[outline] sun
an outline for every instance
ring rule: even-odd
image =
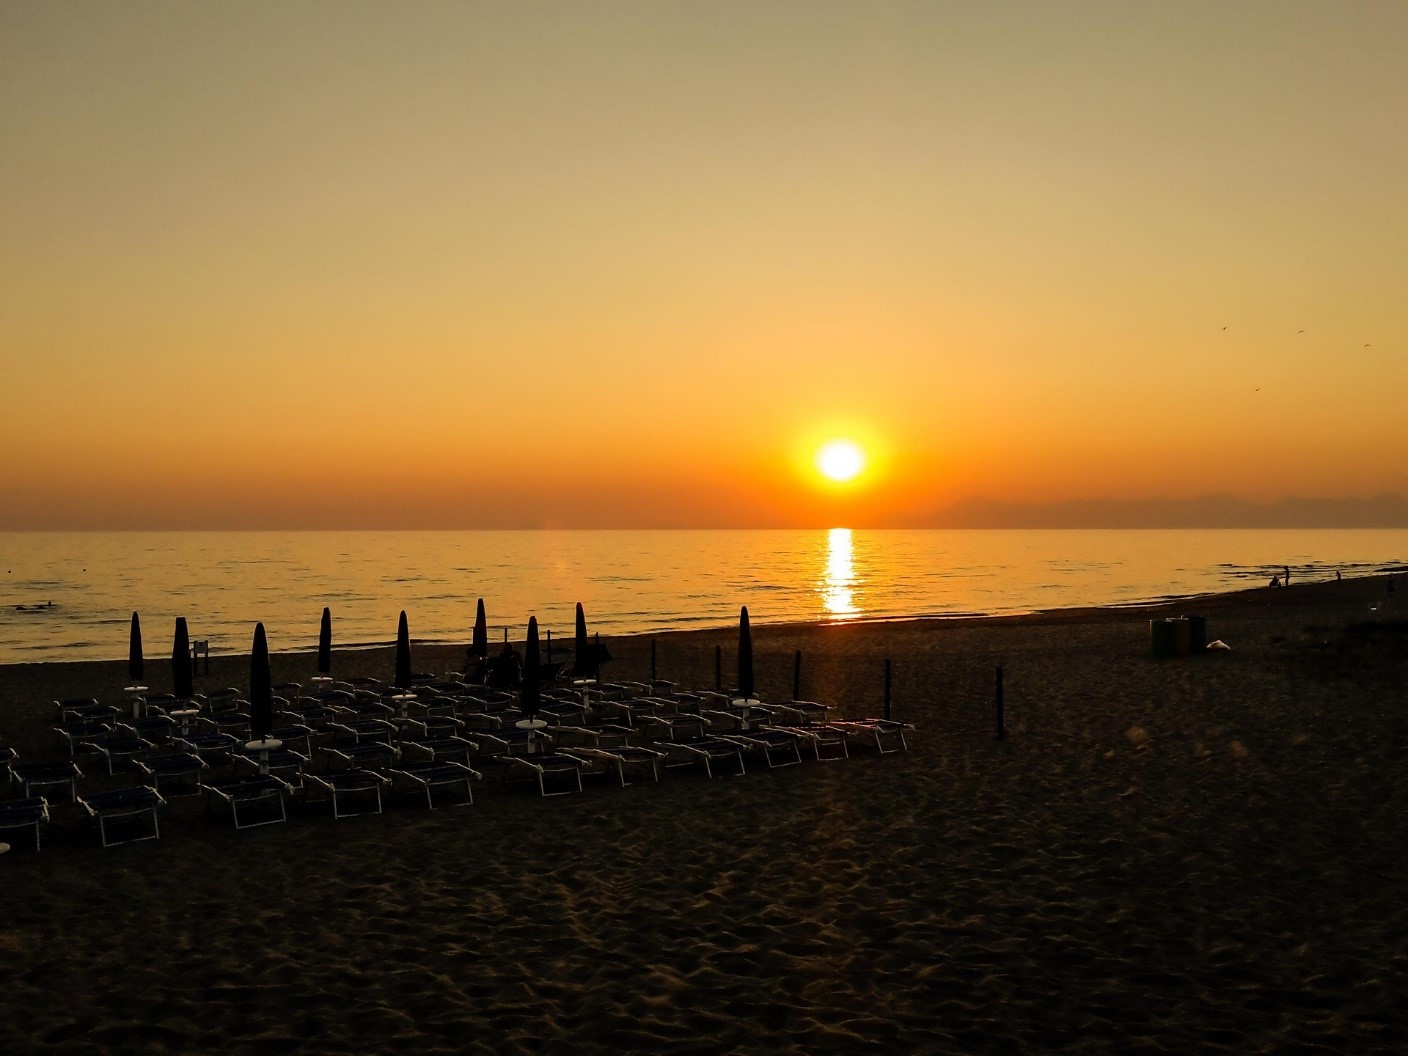
[[[864,470],[866,462],[865,454],[855,442],[845,439],[837,439],[828,442],[819,449],[816,456],[816,466],[820,473],[829,480],[840,483],[853,480]]]

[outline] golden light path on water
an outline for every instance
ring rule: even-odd
[[[854,591],[855,577],[852,532],[850,528],[833,528],[828,531],[826,563],[823,576],[818,589],[825,612],[832,617],[848,617],[860,615],[860,610],[855,602]]]

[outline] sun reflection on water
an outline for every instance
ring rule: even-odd
[[[818,589],[824,610],[829,616],[837,618],[855,616],[860,613],[854,595],[855,577],[851,528],[833,528],[828,531],[826,564]]]

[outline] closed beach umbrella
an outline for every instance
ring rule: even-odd
[[[739,629],[738,668],[738,688],[740,696],[744,699],[752,699],[755,693],[753,648],[748,610],[745,605],[741,610]]]
[[[322,614],[320,627],[317,660],[317,670],[319,674],[328,675],[331,669],[331,650],[332,634],[330,609],[325,607]]]
[[[476,616],[473,631],[471,654],[476,657],[482,659],[488,657],[487,623],[484,601],[482,597],[477,600]]]
[[[175,625],[175,634],[172,653],[172,667],[173,695],[179,700],[189,700],[194,696],[193,679],[193,666],[190,651],[187,624],[184,617],[177,617]]]
[[[129,648],[128,668],[129,676],[133,685],[139,685],[144,676],[144,662],[141,631],[138,613],[134,611],[131,618]]]
[[[596,676],[596,666],[588,636],[583,605],[579,601],[576,605],[575,621],[574,658],[572,672],[573,676],[587,678]]]
[[[265,630],[261,622],[255,628],[251,658],[250,679],[250,724],[252,739],[257,741],[266,739],[272,729],[273,696],[270,662]]]
[[[530,617],[524,661],[524,665],[520,698],[520,709],[526,718],[531,719],[536,717],[540,704],[540,652],[538,628],[536,617]]]
[[[400,614],[396,646],[395,673],[394,685],[399,689],[408,691],[413,687],[410,644],[407,617],[403,609]]]

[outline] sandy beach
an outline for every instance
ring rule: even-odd
[[[1401,1053],[1408,1049],[1408,954],[1405,635],[1381,577],[1222,594],[1168,610],[1201,613],[1230,651],[1159,661],[1149,655],[1149,610],[1087,610],[1018,618],[755,628],[759,688],[765,700],[791,697],[793,651],[803,651],[802,694],[852,718],[880,712],[885,659],[894,661],[893,716],[915,725],[908,750],[719,778],[671,770],[658,785],[591,783],[583,794],[546,800],[483,781],[472,806],[434,810],[397,798],[383,815],[333,821],[324,807],[294,805],[288,824],[238,832],[199,797],[172,798],[159,841],[100,850],[93,824],[74,806],[55,806],[41,854],[21,846],[0,858],[0,1050],[8,1053],[741,1052]],[[53,699],[81,696],[120,701],[126,665],[113,662],[0,667],[0,741],[28,758],[57,757]],[[659,674],[689,686],[712,689],[716,644],[732,681],[732,630],[658,636]],[[613,679],[649,675],[650,639],[610,639]],[[392,678],[390,649],[336,655],[335,673]],[[196,689],[248,685],[247,659],[216,656]],[[312,653],[274,656],[274,681],[307,680]],[[418,671],[459,668],[462,649],[417,648]],[[995,665],[1004,665],[1008,739],[992,735]],[[169,689],[167,664],[148,662],[152,689]]]

